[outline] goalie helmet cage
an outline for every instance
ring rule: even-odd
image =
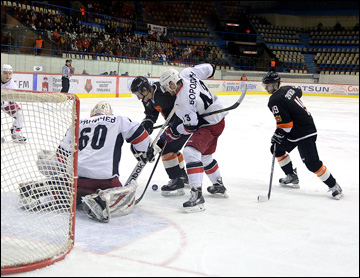
[[[79,121],[80,105],[78,97],[73,94],[31,91],[9,90],[1,89],[1,96],[2,105],[1,114],[1,137],[5,138],[1,145],[1,274],[10,274],[28,271],[44,267],[63,259],[71,250],[74,244],[76,199],[76,193]],[[71,132],[67,134],[70,152],[66,164],[65,171],[51,173],[53,180],[55,175],[56,183],[45,183],[50,177],[45,175],[37,166],[38,154],[45,150],[55,155],[58,147],[68,130]],[[56,197],[45,207],[35,207],[24,206],[20,193],[19,184],[32,182],[30,181],[44,182],[45,189],[53,195],[63,197]],[[21,132],[27,139],[25,143],[18,143],[12,140],[10,129],[13,125],[14,119],[8,109],[16,109],[17,105],[23,110],[24,122]],[[3,103],[8,104],[7,109],[3,109]],[[45,197],[41,193],[35,197]]]

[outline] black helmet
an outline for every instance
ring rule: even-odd
[[[131,91],[133,94],[138,93],[142,94],[143,88],[145,87],[149,93],[150,91],[150,84],[147,78],[146,78],[142,76],[137,76],[133,81],[131,85]]]
[[[279,74],[273,71],[271,71],[269,72],[263,77],[262,82],[264,84],[270,84],[279,82],[280,84],[280,76],[278,75]]]

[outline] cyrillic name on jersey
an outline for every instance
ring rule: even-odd
[[[89,120],[89,119],[80,120],[80,124],[85,124],[96,123],[100,121],[104,121],[112,123],[115,123],[116,119],[116,117],[106,116],[105,115],[100,117],[94,118]]]

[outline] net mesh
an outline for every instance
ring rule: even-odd
[[[76,193],[76,153],[78,110],[78,98],[71,94],[36,92],[27,92],[1,89],[1,135],[2,139],[1,148],[1,266],[3,270],[21,266],[31,265],[48,260],[52,260],[66,253],[72,248],[74,235],[74,225]],[[65,146],[64,141],[67,147],[59,149],[60,145]]]

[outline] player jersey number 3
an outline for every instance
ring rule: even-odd
[[[99,125],[95,127],[93,136],[90,138],[91,129],[92,128],[88,127],[83,128],[80,132],[79,141],[79,149],[80,151],[84,149],[88,145],[89,141],[91,141],[90,143],[92,148],[96,150],[100,149],[104,146],[107,133],[108,129],[105,125]]]

